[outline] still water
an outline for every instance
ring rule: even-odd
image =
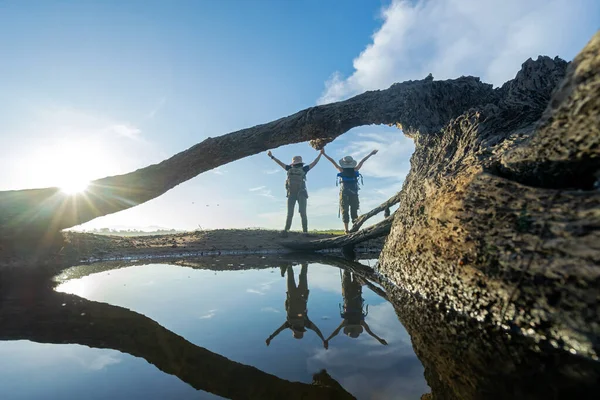
[[[274,394],[302,390],[312,390],[313,375],[323,370],[348,392],[359,399],[418,399],[430,390],[424,378],[424,369],[413,351],[409,335],[398,320],[393,307],[373,284],[337,267],[316,263],[263,259],[251,269],[241,260],[234,258],[186,265],[152,264],[131,266],[77,267],[62,274],[56,287],[42,299],[19,294],[22,321],[2,335],[4,341],[0,341],[0,391],[2,399],[186,399],[241,398],[250,393],[264,393],[265,398],[271,398]],[[270,392],[266,387],[282,387],[281,391]]]

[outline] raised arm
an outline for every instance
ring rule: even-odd
[[[365,321],[361,321],[361,324],[364,328],[366,332],[377,340],[383,345],[387,345],[388,344],[384,339],[380,338],[371,331],[368,325]]]
[[[320,159],[323,153],[322,149],[321,151],[315,160],[310,164],[309,165],[309,169],[312,169],[315,165],[316,167],[316,165]]]
[[[334,159],[333,159],[324,152],[324,149],[322,149],[321,154],[333,164],[336,169],[340,172],[342,172],[342,168],[336,163]]]
[[[314,331],[320,338],[323,342],[324,343],[324,347],[327,348],[328,347],[328,343],[327,342],[324,338],[321,332],[317,326],[311,321],[307,318],[307,323],[306,327]]]
[[[333,337],[337,336],[342,328],[346,325],[346,321],[344,319],[337,328],[326,340],[326,341],[330,341]]]
[[[372,152],[367,155],[367,156],[363,158],[355,168],[356,171],[360,170],[360,169],[363,165],[365,161],[373,155],[377,154],[378,150],[373,150]]]
[[[266,341],[268,347],[272,339],[276,337],[280,332],[289,327],[289,324],[286,320],[272,335],[270,335]]]
[[[286,168],[286,164],[285,164],[278,159],[274,156],[273,155],[271,151],[268,151],[267,154],[268,156],[285,170]]]

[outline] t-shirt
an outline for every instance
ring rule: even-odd
[[[306,165],[305,164],[302,168],[306,174],[310,169],[310,166]],[[290,165],[286,165],[286,171],[287,171],[292,168],[294,168]]]

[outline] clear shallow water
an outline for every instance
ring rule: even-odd
[[[289,310],[302,310],[305,298],[308,319],[326,340],[344,321],[340,314],[344,299],[342,293],[343,272],[337,267],[313,263],[305,265],[308,297],[302,287],[301,266],[282,262],[285,277],[280,267],[237,271],[212,271],[165,264],[142,265],[110,270],[67,281],[56,287],[57,292],[79,296],[85,299],[125,308],[152,319],[163,327],[196,346],[288,381],[311,383],[314,375],[323,369],[346,390],[360,399],[417,399],[429,390],[423,376],[423,368],[413,351],[409,336],[400,323],[391,304],[367,287],[362,285],[363,312],[368,310],[361,333],[354,339],[343,333],[357,328],[341,328],[338,334],[329,340],[327,348],[318,334],[308,328],[298,340],[287,326],[267,344],[265,340],[286,322],[286,298]],[[124,343],[139,337],[142,342],[150,329],[145,318],[144,329],[130,329],[131,337],[112,341],[151,359],[158,367],[141,358],[115,350],[94,348],[71,344],[43,344],[24,340],[0,342],[0,391],[3,399],[56,399],[73,398],[104,399],[220,398],[215,395],[194,388],[187,383],[201,378],[188,376],[178,360],[191,352],[189,348],[181,355],[155,340],[145,347]],[[96,311],[92,308],[79,310],[75,296],[66,296],[58,306],[67,311],[77,310],[65,320],[96,318],[75,329],[95,333],[103,323],[102,313],[112,316],[114,311]],[[347,285],[344,291],[348,300],[356,302],[356,291]],[[124,328],[129,323],[126,310],[119,309],[125,317],[114,319]],[[37,330],[58,328],[42,324]],[[174,370],[175,374],[162,372],[159,368]],[[221,368],[220,360],[215,360],[214,369]],[[293,269],[294,283],[287,278]],[[162,352],[163,356],[152,358],[155,352]],[[98,340],[88,339],[97,347]],[[87,341],[89,333],[81,333]],[[59,318],[63,309],[55,313]]]

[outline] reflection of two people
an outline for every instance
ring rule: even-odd
[[[364,330],[382,344],[387,345],[386,341],[380,338],[371,331],[365,320],[369,309],[363,311],[364,301],[362,297],[362,280],[348,271],[344,271],[342,277],[342,294],[344,301],[344,305],[341,311],[342,322],[329,338],[325,339],[317,326],[307,316],[308,289],[307,276],[308,264],[303,262],[297,287],[292,266],[282,267],[282,277],[287,271],[287,295],[285,303],[285,307],[287,314],[286,320],[266,341],[267,347],[271,340],[284,330],[290,328],[295,339],[302,339],[307,329],[313,330],[322,340],[326,350],[330,340],[338,334],[342,328],[348,337],[357,338]]]
[[[342,277],[342,294],[344,302],[343,309],[340,310],[340,314],[343,320],[336,330],[326,339],[326,347],[328,347],[328,342],[339,333],[343,327],[344,334],[352,338],[357,338],[364,331],[384,345],[388,345],[386,341],[380,338],[371,331],[364,318],[368,315],[368,307],[363,311],[364,302],[362,295],[362,287],[363,283],[362,279],[348,271],[344,271]]]
[[[299,282],[296,287],[294,272],[292,266],[282,267],[282,275],[287,272],[287,297],[285,303],[285,307],[287,314],[286,320],[266,341],[267,346],[270,344],[271,340],[284,330],[290,328],[295,339],[302,339],[307,328],[313,330],[320,338],[323,342],[326,349],[327,343],[318,327],[307,317],[307,305],[309,292],[307,278],[308,263],[302,263],[301,271],[299,277]]]

